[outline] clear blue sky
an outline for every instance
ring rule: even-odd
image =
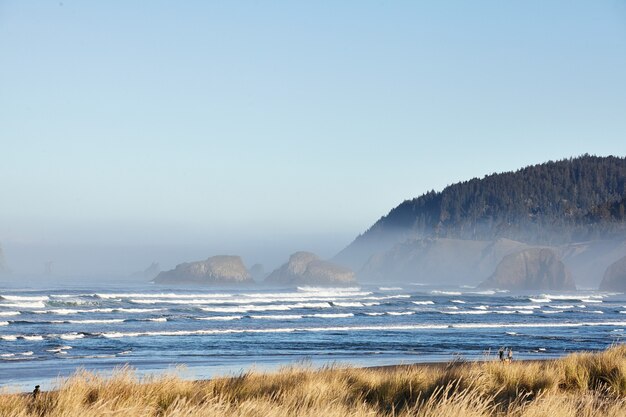
[[[329,257],[402,200],[472,177],[583,153],[626,155],[626,1],[313,1],[309,2],[237,1],[0,1],[0,241],[6,245],[193,245],[233,251],[246,245],[277,246],[285,253],[311,245]]]

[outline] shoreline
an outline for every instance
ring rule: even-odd
[[[264,416],[273,417],[292,415],[308,417],[370,416],[406,417],[418,415],[422,416],[487,417],[548,415],[555,417],[578,415],[621,417],[626,414],[626,343],[595,353],[577,353],[553,360],[515,360],[509,364],[494,360],[417,363],[367,367],[320,367],[288,366],[272,372],[247,371],[235,376],[225,376],[202,380],[184,380],[172,373],[140,378],[132,369],[120,369],[108,377],[88,372],[78,372],[50,392],[0,394],[0,413],[4,415],[63,417],[70,416],[93,417],[101,415],[122,416],[134,415],[151,416]]]

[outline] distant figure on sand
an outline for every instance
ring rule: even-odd
[[[499,359],[502,363],[504,360],[504,349],[505,348],[501,347],[498,352],[499,358]]]
[[[32,393],[33,400],[34,398],[35,400],[40,392],[40,385],[36,385]]]
[[[513,359],[513,353],[512,348],[509,348],[508,350],[507,357],[507,361],[510,363]]]

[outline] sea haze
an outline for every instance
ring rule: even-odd
[[[109,372],[114,366],[129,364],[141,373],[157,371],[177,365],[186,365],[185,376],[196,378],[239,372],[252,366],[264,369],[305,360],[314,364],[340,363],[358,365],[379,365],[406,362],[448,361],[460,355],[469,360],[481,359],[502,346],[512,347],[516,358],[532,359],[556,357],[574,351],[604,349],[622,339],[626,325],[626,295],[598,292],[546,292],[518,293],[467,288],[435,288],[415,283],[398,286],[362,286],[350,288],[326,288],[304,287],[279,289],[257,288],[244,289],[168,288],[151,285],[63,289],[57,288],[0,290],[0,385],[26,388],[35,382],[50,388],[55,377],[71,375],[78,367]]]

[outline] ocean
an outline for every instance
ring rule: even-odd
[[[387,287],[366,285],[349,288],[269,288],[260,286],[252,288],[169,287],[144,284],[111,287],[0,289],[0,386],[26,390],[39,383],[44,390],[52,388],[59,377],[69,376],[79,368],[107,372],[127,364],[142,374],[174,370],[185,378],[208,378],[219,375],[233,375],[252,369],[265,370],[298,363],[315,366],[335,364],[369,366],[405,363],[495,358],[500,347],[512,347],[515,359],[556,358],[575,351],[597,351],[623,341],[626,324],[626,298],[624,294],[592,291],[568,292],[526,292],[488,291],[471,288],[436,288],[418,284],[405,284]]]

